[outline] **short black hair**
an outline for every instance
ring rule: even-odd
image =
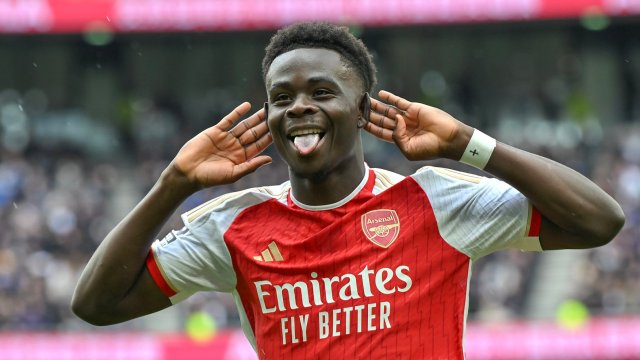
[[[332,50],[338,52],[346,63],[359,72],[364,87],[364,91],[371,92],[376,82],[376,69],[372,59],[372,55],[362,41],[350,33],[348,27],[324,22],[304,22],[291,25],[279,30],[271,39],[265,50],[265,55],[262,62],[262,74],[265,81],[267,73],[274,59],[278,56],[289,51],[301,48],[319,48]]]

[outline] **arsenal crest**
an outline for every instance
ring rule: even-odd
[[[381,209],[368,212],[361,216],[362,229],[366,237],[375,244],[384,248],[388,247],[395,241],[398,236],[400,228],[400,223],[399,218],[395,210],[385,209]]]

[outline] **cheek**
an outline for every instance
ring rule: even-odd
[[[357,124],[358,126],[358,119],[359,113],[356,109],[352,109],[348,112],[340,111],[341,110],[336,111],[332,114],[332,118],[335,119],[334,126],[342,132],[346,131],[347,132],[352,132],[358,129]]]
[[[282,123],[281,118],[278,114],[269,114],[269,117],[267,121],[267,125],[272,136],[274,144],[280,153],[286,150],[286,145],[288,140],[283,133],[282,129],[280,127]]]
[[[325,104],[324,109],[331,118],[335,119],[340,121],[340,127],[347,124],[352,123],[356,124],[359,113],[360,113],[358,107],[351,103],[346,101],[346,99],[342,99],[341,101],[337,101]]]
[[[267,123],[268,128],[272,135],[279,136],[278,127],[280,123],[279,119],[278,114],[277,114],[270,113],[268,116]]]

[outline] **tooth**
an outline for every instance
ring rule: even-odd
[[[317,134],[322,133],[322,131],[318,129],[305,129],[301,130],[298,130],[291,133],[292,138],[293,137],[311,134]]]

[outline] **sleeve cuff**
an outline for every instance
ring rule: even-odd
[[[542,218],[540,213],[539,212],[535,207],[531,207],[531,210],[529,224],[529,230],[527,236],[530,237],[539,237]]]
[[[152,278],[161,291],[170,299],[178,293],[170,286],[165,277],[155,258],[154,251],[150,249],[146,259],[146,266]]]
[[[515,248],[525,251],[532,251],[539,252],[543,251],[540,242],[539,236],[542,217],[537,209],[530,205],[529,208],[529,213],[527,221],[527,227],[525,232],[525,236],[515,244]]]

